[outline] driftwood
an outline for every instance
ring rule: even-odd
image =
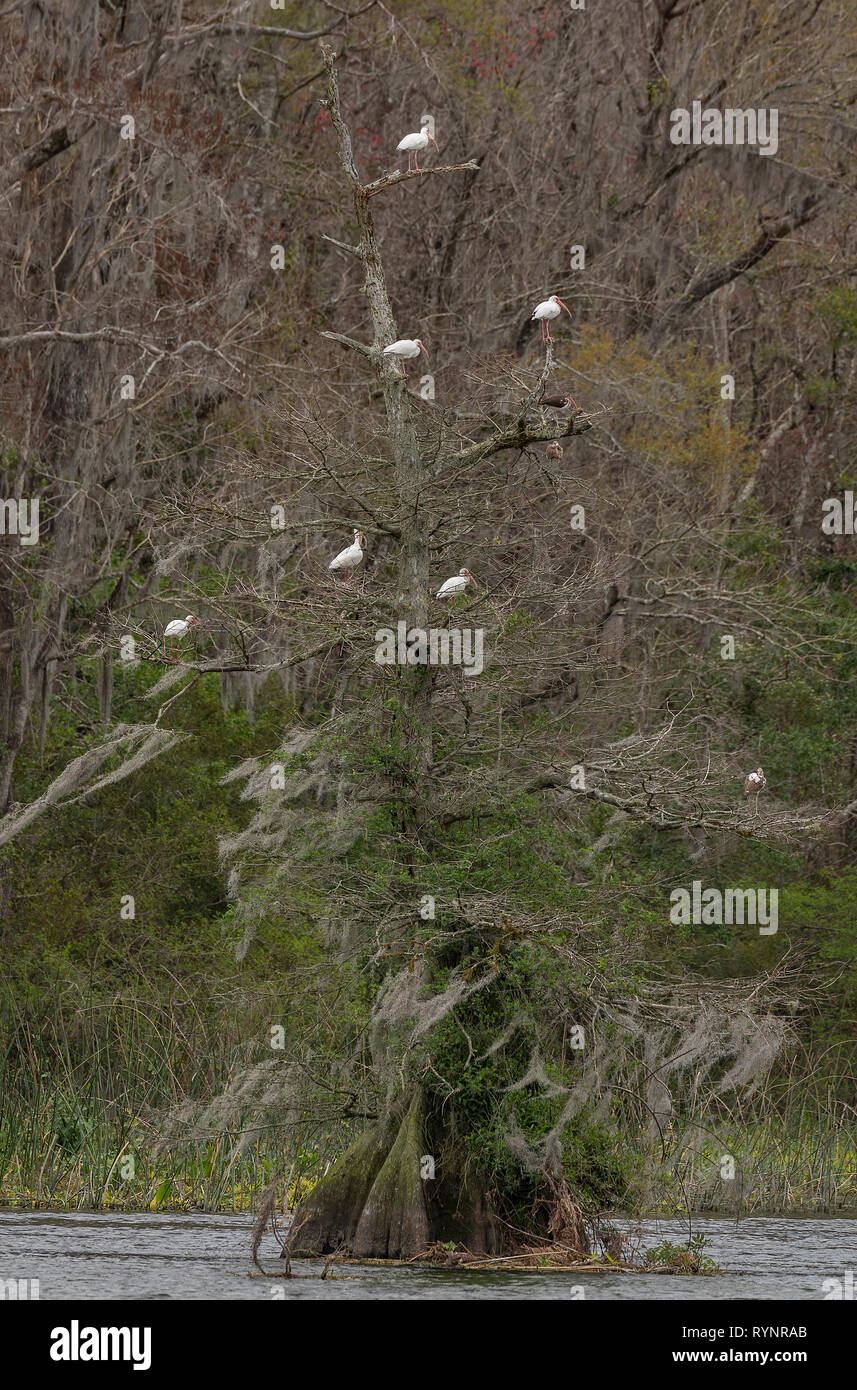
[[[439,1264],[426,1252],[425,1256],[418,1256],[407,1259],[396,1259],[339,1257],[333,1263],[351,1266],[371,1266],[395,1268],[410,1268],[417,1267],[440,1273],[470,1271],[554,1273],[632,1273],[651,1272],[632,1265],[621,1263],[598,1263],[586,1262],[575,1264],[544,1263],[547,1257],[539,1252],[490,1258],[475,1256],[463,1256],[457,1263]],[[311,1261],[311,1256],[296,1257],[303,1261]]]

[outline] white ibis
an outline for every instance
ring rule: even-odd
[[[546,456],[551,459],[558,461],[562,459],[564,451],[558,440],[553,440],[547,445],[546,452]]]
[[[435,597],[450,599],[462,594],[465,590],[468,582],[472,582],[475,588],[479,588],[475,580],[467,568],[462,568],[458,574],[447,579],[438,591]]]
[[[551,341],[550,326],[550,321],[558,317],[563,309],[571,316],[571,312],[561,299],[556,295],[552,295],[545,301],[539,303],[533,312],[532,319],[540,321],[541,327],[541,336],[543,342]]]
[[[422,351],[428,357],[427,351],[420,340],[412,340],[404,339],[396,341],[383,349],[383,355],[400,362],[403,376],[407,378],[407,372],[403,361],[418,357]]]
[[[766,779],[763,772],[763,768],[759,767],[755,771],[751,771],[745,779],[744,784],[744,789],[745,795],[748,799],[751,795],[755,795],[755,801],[756,813],[758,816],[758,798],[760,793],[764,788],[766,784]]]
[[[164,630],[164,637],[170,639],[174,646],[177,653],[182,639],[193,626],[198,625],[198,619],[192,615],[187,615],[185,619],[175,619],[170,621]]]
[[[437,143],[431,134],[429,124],[424,124],[419,132],[411,133],[405,136],[397,145],[397,152],[407,152],[409,161],[408,172],[412,172],[411,161],[413,160],[416,172],[421,172],[418,162],[418,153],[428,147],[430,141],[439,152]]]
[[[330,571],[344,570],[345,583],[349,585],[352,573],[363,561],[363,554],[364,532],[356,529],[354,533],[354,539],[352,544],[341,551],[330,563],[328,567]]]

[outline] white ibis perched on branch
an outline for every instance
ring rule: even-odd
[[[465,591],[468,582],[472,582],[475,588],[479,588],[468,568],[462,568],[458,574],[447,579],[438,591],[435,597],[450,599],[459,595]]]
[[[355,529],[353,543],[344,549],[330,562],[328,569],[335,572],[340,570],[344,571],[345,584],[350,583],[351,574],[363,561],[363,550],[364,534],[361,530]]]
[[[185,619],[175,619],[170,621],[164,630],[164,639],[170,639],[177,654],[180,648],[181,641],[186,634],[193,626],[198,625],[198,619],[192,615],[187,615]]]
[[[766,784],[766,779],[763,772],[763,768],[759,767],[755,771],[751,771],[745,779],[744,784],[744,788],[745,796],[749,799],[750,795],[755,795],[755,803],[756,813],[758,816],[758,798],[760,793],[764,788]]]
[[[412,172],[411,161],[413,160],[416,172],[421,172],[418,162],[418,155],[420,151],[425,150],[430,142],[435,145],[436,150],[440,151],[428,124],[424,124],[419,132],[411,133],[405,136],[397,145],[397,152],[407,152],[409,161],[408,172]]]
[[[383,356],[400,361],[403,376],[407,378],[407,372],[403,361],[418,357],[422,351],[428,357],[427,351],[421,341],[404,339],[396,341],[383,349]]]
[[[550,326],[550,321],[558,317],[563,309],[571,316],[571,312],[561,299],[556,295],[552,295],[545,301],[539,303],[533,312],[532,319],[540,321],[542,342],[551,341]]]

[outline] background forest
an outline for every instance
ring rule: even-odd
[[[39,499],[39,543],[0,536],[0,1182],[6,1202],[249,1208],[271,1182],[279,1205],[306,1195],[318,1245],[332,1245],[343,1201],[358,1212],[379,1170],[387,1189],[364,1248],[551,1222],[550,1195],[563,1180],[584,1209],[827,1210],[857,1201],[857,553],[853,531],[857,381],[857,2],[422,0],[208,4],[174,0],[21,0],[2,6],[0,431],[5,499]],[[376,633],[399,624],[481,629],[485,670],[378,664]],[[702,105],[779,110],[778,150],[670,143],[671,110]],[[670,893],[693,885],[778,890],[778,930],[672,922]],[[424,114],[436,124],[420,178],[385,180]],[[427,346],[408,383],[378,354],[387,330]],[[365,561],[348,584],[326,568],[361,528]],[[555,292],[567,303],[547,352],[532,307]],[[450,605],[431,596],[465,565],[479,584]],[[185,613],[199,618],[177,661],[161,633]],[[744,797],[744,776],[761,764],[768,782],[756,805]],[[431,1196],[415,1165],[424,1152],[438,1164]],[[844,525],[829,525],[829,499],[843,503]]]

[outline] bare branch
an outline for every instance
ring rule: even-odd
[[[76,144],[93,126],[94,122],[90,121],[74,137],[69,133],[67,125],[55,126],[45,134],[38,143],[9,162],[8,170],[9,180],[2,191],[9,193],[25,175],[34,171]]]
[[[368,0],[367,4],[350,13],[340,12],[339,17],[326,27],[310,31],[295,30],[279,26],[257,25],[236,21],[217,20],[172,34],[163,34],[161,42],[179,45],[203,39],[245,35],[307,42],[320,38],[332,33],[348,21],[356,18],[373,8],[378,0]],[[149,42],[149,38],[118,46],[125,49],[143,46]]]
[[[764,224],[761,232],[754,243],[738,256],[696,279],[673,307],[672,312],[684,312],[695,306],[719,288],[735,279],[761,261],[776,245],[793,231],[814,219],[823,208],[825,197],[824,191],[813,191],[792,204],[785,214]]]
[[[526,785],[526,792],[553,789],[562,789],[616,808],[637,821],[660,830],[673,830],[706,829],[721,835],[726,831],[746,838],[764,840],[798,830],[804,834],[819,832],[830,822],[833,812],[826,812],[807,817],[800,817],[792,813],[776,818],[770,816],[749,822],[737,818],[735,811],[726,810],[706,814],[680,813],[665,807],[653,808],[651,796],[636,798],[621,797],[600,788],[591,786],[584,788],[572,787],[568,776],[555,768],[539,775]]]
[[[440,175],[463,171],[479,171],[480,166],[474,158],[464,163],[447,166],[439,166],[421,170],[395,171],[381,176],[371,183],[362,185],[363,191],[368,198],[386,189],[414,178],[421,178],[432,175]]]
[[[330,331],[322,331],[320,336],[340,343],[353,349],[371,360],[375,360],[375,355],[371,347],[345,335]]]

